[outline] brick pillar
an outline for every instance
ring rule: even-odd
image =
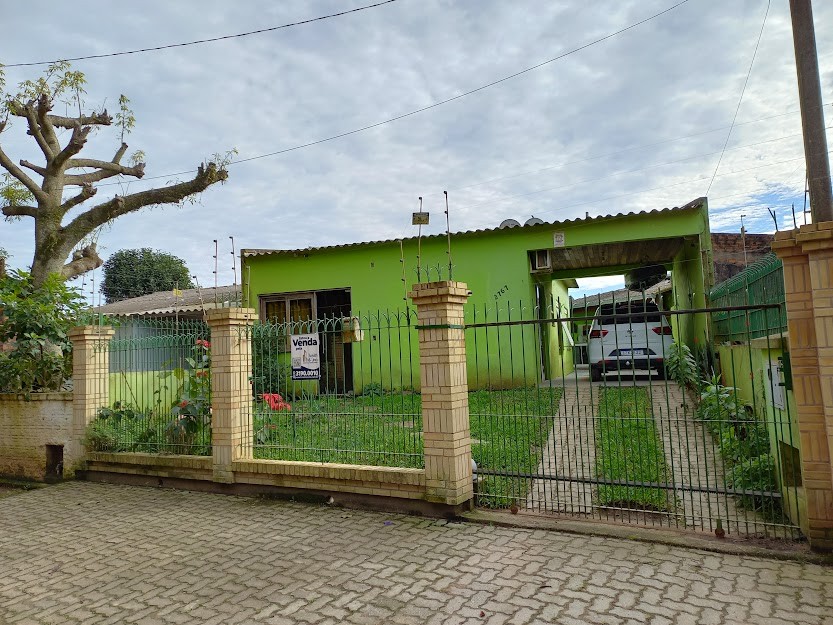
[[[792,231],[777,233],[773,249],[783,261],[789,335],[790,355],[800,441],[802,482],[806,501],[805,517],[803,524],[812,548],[820,550],[833,550],[833,413],[833,274],[833,222],[807,225]]]
[[[424,451],[426,475],[426,498],[430,501],[456,506],[470,502],[473,497],[470,434],[465,341],[463,325],[463,307],[469,296],[466,284],[451,281],[416,284],[409,295],[417,308],[421,381]]]
[[[69,333],[69,338],[72,344],[73,356],[72,372],[73,388],[73,400],[72,407],[73,413],[70,449],[65,449],[65,458],[82,458],[84,453],[82,442],[88,425],[93,421],[98,410],[109,405],[109,350],[108,345],[114,334],[112,327],[90,325],[72,328]]]
[[[233,483],[232,461],[252,458],[252,395],[250,378],[251,372],[251,325],[257,317],[253,308],[222,308],[208,311],[207,322],[211,330],[211,366],[212,440],[213,474],[215,482]]]

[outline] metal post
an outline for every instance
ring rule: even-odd
[[[811,0],[790,0],[790,8],[792,23],[800,104],[801,109],[805,154],[809,184],[811,214],[814,223],[833,221],[833,193],[831,189],[831,181],[819,71]]]
[[[747,215],[743,214],[740,216],[741,222],[741,235],[743,252],[744,262],[744,268],[746,269],[748,266],[747,255],[746,242],[745,240],[746,232],[743,220]]]

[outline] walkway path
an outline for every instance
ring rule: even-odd
[[[655,383],[649,388],[657,430],[662,440],[667,463],[671,470],[674,484],[707,489],[725,489],[727,485],[725,467],[711,435],[695,417],[695,399],[687,392],[684,400],[683,391],[679,384],[669,381]],[[714,531],[716,519],[720,518],[724,529],[728,534],[757,535],[784,538],[793,533],[785,527],[767,525],[765,519],[754,512],[735,505],[735,497],[718,493],[677,490],[676,494],[681,510],[680,526],[710,532]]]
[[[769,523],[760,515],[737,506],[733,496],[720,493],[678,489],[669,493],[669,497],[676,497],[677,510],[669,513],[642,513],[637,511],[602,509],[594,504],[595,485],[586,481],[595,477],[595,428],[599,394],[605,383],[591,383],[588,372],[581,371],[551,384],[563,387],[563,394],[546,445],[542,450],[536,473],[563,479],[533,479],[523,507],[528,511],[588,515],[598,518],[648,524],[657,524],[713,532],[719,517],[726,533],[781,538],[798,537],[790,528]],[[649,380],[645,375],[632,379],[624,379],[620,382],[611,377],[607,381],[608,386],[645,387],[650,396],[657,430],[674,485],[708,489],[725,489],[727,485],[724,465],[711,436],[695,417],[694,398],[688,393],[684,404],[682,387],[671,381]]]
[[[0,500],[0,624],[263,625],[313,624],[476,625],[610,624],[693,625],[697,624],[826,625],[833,614],[833,570],[816,565],[701,552],[674,547],[560,533],[442,522],[424,518],[349,511],[329,507],[156,489],[74,483],[12,495]]]
[[[584,480],[595,477],[595,425],[593,405],[597,400],[588,380],[565,381],[557,414],[545,448],[541,452],[541,459],[537,471],[539,475],[557,476]],[[544,479],[537,479],[532,481],[525,508],[530,510],[576,514],[591,514],[593,510],[593,485],[587,482]]]

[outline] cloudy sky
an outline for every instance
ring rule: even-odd
[[[766,206],[777,208],[780,225],[791,226],[790,204],[802,210],[805,173],[788,2],[773,1],[746,92],[714,183],[708,188],[735,112],[767,5],[766,0],[691,0],[659,18],[517,77],[412,116],[331,141],[230,166],[228,183],[208,189],[195,204],[154,209],[120,218],[98,236],[102,257],[124,248],[153,247],[182,257],[204,286],[214,284],[214,238],[220,242],[219,283],[232,282],[231,235],[237,248],[295,248],[411,235],[410,216],[422,194],[427,211],[442,212],[443,189],[450,193],[452,230],[493,227],[506,218],[555,220],[681,205],[708,192],[713,231],[739,231],[741,213],[750,232],[771,232],[774,228]],[[184,178],[202,159],[234,149],[245,159],[298,146],[396,117],[482,86],[563,54],[671,7],[678,0],[515,0],[400,0],[377,8],[282,30],[199,45],[73,63],[88,76],[87,105],[114,111],[120,93],[130,96],[138,124],[127,142],[147,155],[146,179],[102,187],[95,200]],[[34,0],[5,11],[0,61],[7,65],[129,50],[226,35],[298,21],[368,4],[371,0],[198,1],[123,3],[58,3]],[[833,2],[815,2],[818,45],[825,103],[833,104]],[[13,267],[30,264],[34,239],[31,220],[0,224],[0,246],[9,250]],[[0,136],[0,143],[13,158],[37,159],[37,150],[19,122]],[[110,158],[119,142],[116,129],[103,129],[88,143],[85,154]],[[8,67],[8,86],[36,76],[43,67]],[[608,278],[586,283],[585,288],[603,288],[621,280]],[[445,229],[441,219],[433,219],[429,233]],[[825,107],[827,123],[833,125],[833,107]],[[94,276],[86,276],[83,288],[89,293]]]

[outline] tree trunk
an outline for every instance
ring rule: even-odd
[[[31,270],[31,276],[34,286],[38,287],[42,286],[50,274],[56,273],[61,276],[63,265],[63,261],[52,258],[39,258],[36,253]]]

